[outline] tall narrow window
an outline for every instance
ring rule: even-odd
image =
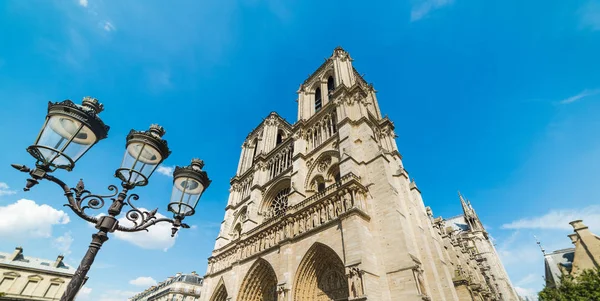
[[[257,138],[255,138],[253,143],[254,147],[253,154],[253,158],[255,158],[257,154],[258,145],[258,141]]]
[[[61,284],[55,283],[51,283],[44,296],[50,298],[54,298],[57,292],[60,285]]]
[[[339,182],[341,181],[340,172],[338,171],[334,173],[334,178],[335,182]]]
[[[321,109],[322,105],[322,97],[320,88],[317,88],[315,91],[315,112],[319,111]]]
[[[6,293],[14,282],[15,278],[9,277],[4,277],[0,282],[0,292],[2,292]]]
[[[241,237],[242,229],[242,227],[240,223],[237,223],[234,227],[232,233],[231,232],[232,238],[233,239],[237,239]]]
[[[284,134],[280,129],[277,134],[276,141],[276,145],[277,145],[281,144],[284,138]]]
[[[24,296],[32,296],[35,289],[38,283],[38,281],[29,280],[27,283],[21,294]]]
[[[331,94],[335,87],[334,79],[333,76],[329,76],[327,83],[328,95],[332,95]]]

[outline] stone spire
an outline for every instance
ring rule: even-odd
[[[468,200],[467,201],[459,191],[458,193],[461,204],[466,222],[467,222],[471,230],[476,231],[485,231],[484,227],[475,211]]]

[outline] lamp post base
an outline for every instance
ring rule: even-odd
[[[97,253],[101,247],[103,243],[108,240],[107,232],[101,230],[97,233],[92,235],[92,241],[87,251],[75,273],[68,285],[65,291],[60,300],[63,301],[73,301],[79,291],[83,285],[86,279],[86,276],[89,270],[95,259]]]

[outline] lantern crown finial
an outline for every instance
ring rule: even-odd
[[[203,160],[197,158],[193,158],[191,162],[191,165],[194,170],[202,170],[205,164]]]
[[[157,124],[152,124],[149,130],[151,135],[156,136],[154,137],[160,138],[166,134],[166,130],[161,126]]]
[[[97,114],[101,113],[104,109],[104,108],[103,104],[98,101],[98,99],[88,96],[87,96],[83,98],[82,103],[82,107],[85,108],[92,110],[96,114]]]

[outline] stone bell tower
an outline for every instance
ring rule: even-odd
[[[273,111],[247,137],[243,144],[237,172],[231,180],[230,194],[221,226],[204,280],[202,301],[247,301],[406,300],[500,300],[481,297],[463,298],[458,295],[453,280],[456,270],[452,267],[453,255],[444,245],[441,227],[424,204],[419,190],[404,168],[395,140],[394,125],[387,117],[382,117],[374,88],[364,80],[352,66],[352,59],[344,49],[337,47],[333,53],[298,89],[298,120],[292,125]]]

